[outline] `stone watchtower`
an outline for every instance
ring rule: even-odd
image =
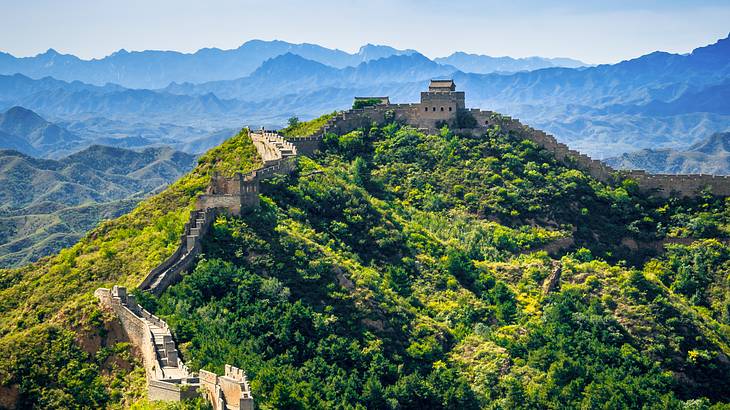
[[[448,122],[456,118],[457,111],[465,109],[465,95],[463,91],[455,91],[456,87],[454,81],[450,79],[440,80],[431,80],[428,91],[421,92],[421,97],[419,117],[436,122],[441,121],[446,121]]]

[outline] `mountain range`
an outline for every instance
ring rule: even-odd
[[[699,174],[730,175],[730,132],[712,134],[710,138],[693,145],[685,150],[669,149],[647,149],[623,154],[617,157],[608,158],[604,160],[607,164],[620,169],[642,169],[652,173],[677,174]]]
[[[140,149],[151,147],[167,146],[192,154],[199,154],[216,145],[237,131],[232,128],[202,128],[189,125],[177,125],[163,122],[153,123],[145,122],[144,114],[139,111],[140,104],[132,104],[128,107],[133,110],[125,116],[121,115],[123,111],[110,108],[106,111],[99,108],[96,112],[81,113],[77,116],[70,116],[58,122],[49,122],[33,111],[21,106],[15,106],[0,114],[0,149],[12,149],[27,155],[48,158],[61,158],[94,145],[105,145],[125,148]],[[119,107],[123,105],[124,96],[114,102],[113,93],[100,92],[95,94],[86,92],[86,98],[80,97],[77,104],[89,104],[100,99],[108,98],[109,103]],[[154,97],[147,105],[158,110],[162,108],[154,102],[160,103],[156,93],[128,90],[127,101],[134,100],[136,95],[140,97],[134,102],[139,103],[146,97]],[[80,108],[69,102],[75,98],[68,96],[66,107],[59,107],[51,112],[62,115],[58,109]],[[117,118],[113,119],[97,116],[101,112]],[[51,93],[56,96],[64,94],[64,90],[56,90]],[[22,82],[29,79],[16,75]],[[139,121],[135,121],[134,115],[139,115]],[[50,108],[55,100],[51,99],[49,104]],[[68,84],[70,88],[74,88],[74,84]],[[38,95],[45,95],[42,90]]]
[[[28,263],[72,244],[102,220],[114,218],[131,210],[138,201],[166,186],[191,169],[196,157],[168,148],[150,148],[138,151],[96,145],[59,160],[37,159],[13,150],[0,150],[0,266],[9,266]]]
[[[546,130],[574,148],[600,159],[646,148],[685,148],[715,133],[730,130],[730,110],[727,105],[730,76],[730,42],[727,38],[684,54],[657,52],[615,64],[576,68],[579,62],[549,60],[546,64],[564,64],[572,67],[552,67],[512,73],[482,73],[496,67],[481,69],[488,59],[458,52],[445,59],[431,60],[414,50],[399,50],[384,46],[365,46],[355,55],[314,45],[279,42],[249,41],[236,50],[205,49],[193,54],[151,51],[135,53],[118,53],[100,60],[86,61],[70,56],[17,59],[11,56],[0,57],[0,72],[21,72],[0,76],[0,109],[23,105],[55,123],[73,124],[73,132],[88,141],[136,148],[164,144],[180,149],[195,146],[202,150],[210,147],[204,142],[217,133],[239,128],[243,125],[281,127],[291,115],[307,119],[322,113],[350,107],[353,96],[388,95],[395,102],[415,102],[431,77],[452,77],[466,94],[467,105],[490,109],[517,117],[531,125]],[[116,78],[99,67],[122,67],[125,60],[151,81],[144,83],[117,75],[119,85],[105,82]],[[218,62],[211,70],[202,62],[206,56]],[[48,77],[32,78],[52,74],[67,81]],[[141,89],[126,87],[144,85],[153,88]],[[157,75],[148,74],[150,67],[155,67]],[[70,68],[79,63],[88,68]],[[160,129],[175,129],[169,135]]]
[[[446,57],[435,58],[434,61],[440,64],[449,65],[456,67],[461,71],[481,74],[496,73],[510,73],[524,71],[531,71],[545,68],[558,67],[576,68],[588,65],[581,61],[569,58],[554,58],[532,57],[522,58],[502,57],[498,57],[460,52],[456,52]]]
[[[78,142],[78,137],[65,129],[47,121],[34,112],[25,108],[16,106],[3,113],[0,113],[0,148],[15,149],[29,155],[46,155],[51,152],[68,148]]]
[[[272,41],[250,40],[233,50],[223,50],[215,48],[206,48],[190,54],[171,51],[152,50],[136,52],[129,52],[123,49],[101,59],[84,60],[72,55],[59,53],[52,49],[32,57],[18,58],[6,53],[0,53],[0,74],[23,73],[32,78],[42,78],[48,76],[67,81],[80,80],[89,84],[102,85],[110,82],[132,88],[162,88],[173,82],[185,82],[196,83],[234,79],[248,76],[266,60],[289,53],[336,68],[354,67],[361,63],[392,56],[414,54],[416,50],[400,50],[389,46],[368,44],[361,47],[356,54],[336,49],[331,49],[314,44],[294,44],[277,40]],[[571,59],[547,59],[536,57],[525,59],[495,58],[487,56],[461,54],[447,57],[467,67],[477,67],[479,72],[506,71],[521,71],[554,66],[576,66],[585,64]]]

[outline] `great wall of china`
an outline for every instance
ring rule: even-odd
[[[205,193],[199,196],[181,237],[178,249],[167,259],[148,274],[139,286],[140,290],[159,295],[167,288],[181,279],[183,274],[191,269],[202,249],[202,240],[217,215],[221,212],[237,215],[259,205],[259,182],[278,174],[288,174],[295,169],[296,155],[311,155],[317,151],[325,134],[330,133],[342,134],[361,128],[369,128],[373,123],[380,124],[396,121],[433,132],[439,125],[456,119],[457,113],[469,115],[472,122],[469,128],[456,129],[455,132],[481,136],[490,128],[496,126],[516,137],[530,140],[568,165],[577,167],[603,183],[616,183],[627,177],[635,180],[640,189],[664,196],[675,195],[692,196],[706,189],[718,196],[730,196],[730,178],[706,175],[652,175],[642,171],[619,171],[574,150],[559,142],[551,135],[524,125],[517,120],[494,112],[464,108],[464,92],[456,92],[452,81],[433,81],[429,91],[422,93],[421,103],[405,104],[390,104],[387,98],[377,97],[385,103],[339,112],[328,120],[323,127],[312,135],[286,139],[273,131],[248,132],[263,163],[262,167],[248,173],[239,173],[232,177],[213,175]],[[141,353],[148,381],[149,400],[168,400],[177,401],[204,394],[216,410],[253,410],[254,403],[247,377],[243,370],[227,365],[223,377],[202,369],[198,376],[189,371],[180,358],[169,327],[164,321],[140,307],[133,296],[122,287],[115,286],[111,289],[101,288],[94,293],[100,301],[117,316],[129,338]]]
[[[101,304],[111,310],[120,321],[125,332],[130,340],[139,351],[145,368],[148,387],[148,399],[153,400],[178,401],[205,394],[215,410],[254,410],[254,401],[246,375],[243,370],[226,364],[223,377],[202,369],[197,376],[185,366],[175,345],[172,332],[166,322],[142,308],[124,287],[115,286],[111,289],[99,288],[95,293]],[[297,153],[296,147],[277,134],[263,131],[257,132],[248,132],[264,165],[250,173],[240,173],[230,178],[214,175],[205,193],[197,198],[196,205],[184,227],[177,250],[161,264],[149,272],[140,284],[138,289],[159,295],[168,287],[181,279],[183,274],[191,269],[202,249],[202,240],[218,213],[225,212],[238,215],[245,209],[257,206],[260,181],[278,174],[287,173],[294,169],[294,158]]]

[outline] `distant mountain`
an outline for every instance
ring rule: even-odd
[[[0,74],[10,74],[21,73],[32,78],[42,78],[48,76],[67,81],[79,80],[90,84],[101,85],[113,83],[132,88],[162,88],[173,82],[184,82],[199,83],[220,80],[229,80],[247,76],[268,59],[288,53],[296,54],[305,58],[338,68],[357,65],[364,62],[393,55],[411,54],[414,50],[398,50],[387,46],[365,45],[355,54],[330,49],[314,44],[294,44],[277,40],[273,41],[251,40],[233,50],[222,50],[215,48],[206,48],[191,54],[169,51],[151,51],[131,52],[121,50],[101,59],[83,60],[73,55],[61,54],[52,49],[32,57],[17,58],[7,53],[0,53]]]
[[[466,91],[467,105],[498,111],[521,119],[531,125],[548,131],[573,147],[598,158],[613,156],[643,148],[672,148],[696,142],[715,132],[722,132],[730,127],[727,92],[730,81],[730,40],[723,39],[684,55],[657,52],[616,64],[574,68],[555,67],[508,74],[475,74],[435,62],[411,50],[401,52],[381,46],[365,46],[355,55],[311,45],[293,47],[281,42],[250,42],[241,47],[246,50],[259,50],[257,66],[243,77],[202,83],[178,82],[157,90],[130,89],[111,84],[100,86],[45,78],[36,80],[20,75],[0,76],[0,108],[22,105],[53,121],[72,122],[78,126],[72,131],[101,142],[124,146],[146,146],[158,143],[181,147],[195,140],[203,141],[219,130],[251,125],[281,126],[289,116],[296,115],[304,119],[350,106],[354,95],[389,95],[394,102],[415,102],[430,77],[453,76],[459,89]],[[129,124],[144,122],[141,126],[115,127],[110,130],[126,129],[116,135],[102,135],[106,129],[90,123],[94,133],[87,132],[83,125],[95,118]],[[175,135],[167,136],[162,128],[176,127]],[[283,52],[267,58],[264,51],[275,49]],[[195,135],[181,135],[177,131],[190,128]],[[376,59],[370,59],[391,53],[398,54]],[[358,59],[368,61],[349,66]]]
[[[493,109],[519,118],[536,127],[552,132],[560,139],[575,148],[600,158],[611,156],[641,148],[674,147],[697,141],[715,132],[726,130],[730,125],[730,116],[719,110],[724,104],[703,104],[698,100],[720,91],[709,87],[725,84],[730,80],[730,39],[726,38],[683,55],[657,52],[616,64],[575,69],[565,68],[550,68],[508,75],[458,73],[454,76],[458,85],[467,91],[467,104]],[[708,89],[708,95],[693,95]]]
[[[525,71],[531,71],[544,68],[559,67],[575,68],[580,67],[587,66],[587,64],[575,59],[565,58],[554,58],[532,57],[525,58],[497,57],[459,52],[455,52],[449,56],[433,59],[437,63],[454,66],[460,70],[466,72],[482,74],[495,73],[511,73]]]
[[[59,148],[76,144],[79,139],[76,135],[54,124],[47,121],[34,112],[25,108],[16,106],[0,114],[0,148],[16,149],[29,155],[36,154],[44,155]]]
[[[42,256],[57,252],[61,247],[68,246],[103,219],[115,217],[127,212],[141,199],[173,182],[192,168],[195,161],[194,156],[166,148],[153,148],[137,151],[101,146],[93,146],[60,160],[37,159],[13,150],[0,150],[0,266],[9,266],[33,261]]]
[[[393,85],[427,80],[433,77],[449,75],[457,71],[454,67],[437,64],[419,53],[392,56],[362,63],[357,66],[338,69],[289,53],[266,61],[248,77],[235,80],[221,81],[199,84],[173,84],[166,88],[165,92],[183,95],[203,95],[211,93],[225,99],[235,99],[249,101],[259,101],[280,96],[304,93],[333,87],[351,89],[364,87],[371,89],[381,88],[385,85]]]
[[[29,144],[23,139],[17,136],[7,133],[3,131],[0,131],[0,148],[7,149],[15,150],[26,154],[33,155],[37,154],[37,150]]]
[[[653,101],[641,107],[633,107],[623,110],[630,113],[640,112],[648,115],[659,116],[675,115],[683,113],[696,112],[702,112],[726,115],[730,115],[730,81],[721,84],[705,87],[697,91],[693,90],[689,90],[678,97],[668,102],[662,101]]]
[[[730,175],[730,132],[712,134],[710,138],[693,145],[686,150],[664,149],[646,149],[606,159],[606,163],[614,167],[622,169],[642,169],[654,173],[687,173],[723,175]]]
[[[80,86],[78,82],[71,83],[53,80],[52,85],[48,79],[33,80],[21,75],[5,76],[0,75],[0,93],[9,104],[23,106],[49,117],[70,119],[87,119],[93,117],[104,117],[108,119],[130,123],[145,121],[153,121],[159,124],[171,123],[188,125],[206,122],[215,127],[220,118],[226,118],[236,122],[237,127],[241,125],[240,118],[247,105],[239,101],[223,100],[210,93],[195,96],[179,95],[149,90],[128,89],[116,86],[101,87],[88,85]],[[18,90],[17,94],[13,94],[12,90]],[[28,89],[37,90],[29,93]]]

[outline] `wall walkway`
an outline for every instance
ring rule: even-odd
[[[147,376],[149,399],[175,401],[197,396],[202,392],[209,398],[215,410],[253,410],[254,403],[247,377],[241,369],[226,365],[225,374],[220,377],[211,372],[201,370],[199,378],[184,365],[176,348],[171,331],[165,322],[139,306],[133,295],[129,295],[124,287],[114,286],[111,290],[104,288],[97,289],[95,296],[118,317],[130,340],[140,350]],[[140,289],[158,295],[182,278],[183,274],[191,269],[202,249],[202,240],[220,211],[238,215],[248,208],[258,205],[258,190],[260,181],[278,174],[289,173],[295,168],[296,146],[275,133],[263,130],[249,133],[263,163],[262,167],[245,174],[240,173],[230,178],[214,175],[205,193],[197,198],[196,205],[184,227],[177,250],[161,264],[149,272],[140,285]]]

